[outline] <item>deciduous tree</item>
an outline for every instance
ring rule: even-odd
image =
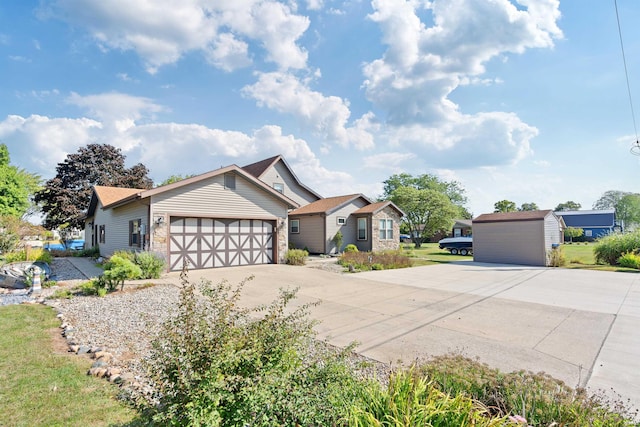
[[[507,200],[503,200],[496,202],[494,205],[494,211],[495,213],[504,212],[513,212],[517,210],[515,202],[514,202]]]
[[[567,227],[564,231],[564,235],[569,238],[572,243],[573,239],[573,238],[577,238],[582,236],[583,234],[584,236],[584,231],[582,228],[574,227]]]
[[[554,211],[569,211],[578,210],[581,208],[581,204],[573,201],[566,201],[568,202],[558,204],[555,208]]]
[[[416,248],[420,248],[422,243],[427,239],[436,233],[442,231],[448,231],[452,225],[454,217],[460,212],[457,208],[446,195],[435,190],[431,189],[419,189],[412,187],[399,187],[393,191],[391,200],[405,212],[404,222],[407,224]]]
[[[537,204],[533,202],[529,203],[524,203],[517,209],[520,211],[534,211],[539,210],[539,208]]]
[[[40,177],[37,175],[29,173],[24,170],[10,164],[10,157],[8,149],[5,144],[0,144],[0,215],[9,215],[20,218],[26,214],[32,206],[31,199],[32,195],[39,189]]]
[[[56,167],[56,176],[45,183],[45,187],[35,195],[36,202],[41,204],[45,217],[44,224],[46,228],[53,229],[65,224],[72,228],[84,228],[83,219],[89,204],[93,185],[148,189],[152,187],[152,181],[147,177],[148,170],[143,164],[137,164],[130,168],[125,168],[125,158],[120,149],[107,144],[90,144],[85,147],[81,147],[76,154],[69,154],[65,160]]]

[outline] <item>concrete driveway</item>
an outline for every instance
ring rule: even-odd
[[[250,275],[256,276],[245,288],[244,301],[248,304],[266,303],[276,296],[279,288],[300,287],[296,304],[321,300],[322,304],[312,309],[312,316],[322,322],[316,328],[320,336],[337,345],[344,345],[357,340],[359,353],[384,362],[410,361],[453,352],[464,354],[506,371],[520,370],[543,371],[573,386],[587,386],[591,389],[613,390],[640,409],[640,275],[636,274],[461,262],[404,269],[350,274],[338,274],[313,268],[272,265],[192,271],[191,279],[202,277],[216,282],[222,279],[235,283]],[[177,279],[177,273],[171,273],[172,280]]]

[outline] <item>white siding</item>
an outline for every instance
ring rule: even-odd
[[[321,215],[314,215],[310,216],[289,217],[289,228],[292,220],[300,220],[300,233],[289,233],[289,240],[294,247],[298,249],[302,249],[307,248],[310,253],[325,253],[325,226],[324,217]]]
[[[272,188],[274,183],[279,183],[284,184],[284,195],[295,201],[302,206],[318,200],[318,197],[313,194],[299,184],[286,166],[282,161],[278,161],[275,165],[267,170],[260,179]]]
[[[143,247],[129,247],[129,220],[141,219],[144,226],[148,229],[148,206],[139,202],[134,202],[121,207],[104,210],[99,203],[96,210],[94,220],[94,224],[98,226],[105,225],[105,243],[98,242],[101,256],[110,256],[117,250],[137,250]]]
[[[483,223],[473,223],[473,249],[474,261],[481,262],[546,266],[546,257],[544,221],[537,221],[507,221]]]
[[[236,189],[228,189],[224,187],[224,178],[221,174],[208,180],[181,187],[152,196],[152,215],[166,213],[176,216],[257,219],[268,219],[287,218],[287,204],[236,174]]]
[[[545,233],[545,250],[547,251],[552,249],[552,244],[560,244],[562,235],[561,226],[556,216],[549,214],[545,219],[544,223]]]

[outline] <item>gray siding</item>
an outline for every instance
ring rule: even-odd
[[[368,204],[363,200],[359,198],[344,206],[326,217],[326,224],[325,247],[326,253],[336,253],[336,247],[333,239],[338,230],[342,231],[343,239],[343,247],[349,244],[356,244],[359,248],[361,250],[357,240],[357,219],[351,213]],[[337,224],[337,217],[342,217],[347,218],[347,223],[343,226]],[[368,234],[368,241],[360,241],[361,244],[372,241]]]
[[[168,213],[175,216],[258,219],[268,219],[287,218],[287,205],[273,196],[236,174],[236,189],[228,189],[224,187],[224,176],[220,175],[208,180],[181,187],[152,196],[152,215]]]
[[[137,250],[143,247],[129,247],[129,220],[141,219],[144,226],[148,228],[149,223],[148,216],[148,206],[139,202],[134,202],[121,207],[105,210],[99,205],[95,213],[94,224],[98,226],[105,225],[105,243],[98,242],[101,256],[111,256],[116,250]],[[90,240],[91,234],[88,234]]]
[[[512,221],[481,223],[473,223],[473,249],[474,261],[480,262],[514,264],[546,266],[546,258],[544,221]]]
[[[289,228],[292,220],[299,219],[300,221],[300,233],[289,233],[289,240],[294,247],[298,249],[302,249],[307,248],[310,253],[325,253],[325,223],[323,215],[313,215],[309,216],[305,216],[289,217]]]
[[[307,205],[309,203],[319,200],[317,196],[298,184],[296,180],[284,163],[282,161],[278,161],[274,166],[270,168],[261,176],[261,180],[271,187],[276,183],[284,184],[284,195],[297,202],[301,206]]]
[[[557,218],[552,213],[546,217],[544,222],[545,236],[545,250],[547,251],[552,249],[552,244],[560,244],[562,240],[562,235],[561,226]]]

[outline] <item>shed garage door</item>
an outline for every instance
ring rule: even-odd
[[[190,269],[199,269],[221,267],[272,263],[274,258],[273,234],[274,230],[274,221],[258,220],[172,217],[170,221],[170,235],[169,254],[171,270],[180,270],[186,260]]]

